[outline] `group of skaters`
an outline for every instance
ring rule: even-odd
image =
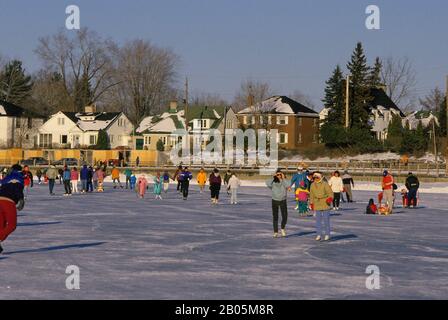
[[[352,188],[354,188],[354,180],[346,169],[341,177],[340,171],[335,171],[328,180],[320,171],[311,172],[299,166],[296,172],[291,179],[287,179],[285,174],[280,169],[270,178],[266,182],[267,187],[271,189],[272,195],[272,206],[274,238],[279,238],[279,212],[281,215],[281,236],[286,237],[286,226],[288,218],[288,210],[287,199],[289,191],[294,191],[296,203],[295,211],[296,209],[300,216],[315,216],[316,220],[316,241],[329,241],[331,238],[331,232],[330,221],[331,211],[339,211],[341,200],[345,202],[343,195],[345,194],[348,203],[354,202],[353,197]],[[378,197],[379,203],[377,206],[371,198],[366,209],[366,214],[383,214],[387,215],[392,214],[394,206],[398,188],[392,175],[389,171],[384,170],[381,185],[382,191]],[[418,178],[410,171],[405,184],[406,189],[401,190],[401,194],[404,208],[415,208],[417,205],[417,196],[420,185]]]

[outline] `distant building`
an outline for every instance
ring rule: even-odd
[[[35,113],[13,104],[0,100],[0,148],[9,148],[13,147],[22,148],[34,148],[38,143],[39,128],[44,122],[45,118]]]
[[[424,128],[426,128],[433,124],[431,123],[434,121],[436,126],[439,126],[439,121],[437,117],[430,111],[415,111],[410,114],[403,119],[403,126],[409,125],[410,130],[415,130],[420,122],[421,122]]]
[[[99,130],[104,130],[108,136],[111,149],[122,147],[132,147],[132,134],[134,127],[125,114],[121,112],[96,112],[95,107],[89,105],[83,113],[69,112],[65,112],[61,111],[53,115],[43,124],[39,130],[38,146],[42,148],[87,148],[97,144]]]
[[[243,129],[250,128],[262,128],[267,130],[278,129],[278,143],[280,148],[287,150],[295,150],[311,146],[319,143],[319,114],[315,111],[285,96],[274,96],[256,105],[248,107],[237,113],[238,121]]]
[[[184,109],[177,109],[177,103],[172,102],[168,111],[161,114],[146,117],[140,124],[136,132],[143,137],[143,149],[156,150],[158,141],[162,141],[165,151],[170,151],[177,142],[181,142],[182,138],[175,133],[181,130],[186,131],[185,125],[186,121]],[[201,144],[202,149],[205,149],[206,145],[210,140],[210,129],[217,129],[223,136],[225,127],[226,131],[238,128],[236,116],[232,108],[226,107],[190,106],[188,109],[187,117],[188,121],[188,125],[187,129],[191,144],[193,144],[194,135],[202,140],[195,142]]]

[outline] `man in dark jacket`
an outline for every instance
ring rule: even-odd
[[[185,167],[179,176],[181,183],[181,188],[184,200],[187,200],[189,191],[189,185],[190,181],[193,177],[191,172],[188,169],[188,167]]]
[[[87,166],[88,165],[83,165],[83,166],[80,172],[80,177],[82,188],[82,193],[86,193],[88,188],[87,186],[89,175],[89,170]]]
[[[23,192],[24,186],[24,182],[21,165],[14,165],[10,174],[5,177],[1,182],[0,193],[0,254],[3,250],[1,243],[16,229],[17,223],[17,210],[16,206],[19,202],[23,202],[24,196]]]
[[[420,185],[417,176],[416,176],[411,172],[410,172],[406,180],[406,181],[405,185],[408,190],[408,197],[407,208],[413,208],[417,206],[417,193]]]
[[[346,194],[347,198],[347,202],[353,202],[352,187],[354,187],[354,181],[352,177],[348,172],[346,169],[344,172],[344,175],[342,176],[343,184]]]

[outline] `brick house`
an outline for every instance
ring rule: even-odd
[[[279,148],[286,150],[296,150],[301,149],[315,145],[319,143],[319,114],[315,111],[285,96],[274,96],[256,105],[244,109],[237,114],[238,120],[242,129],[252,128],[257,129],[278,129],[278,138]]]

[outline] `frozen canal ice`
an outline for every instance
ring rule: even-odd
[[[357,191],[354,197],[361,202],[343,206],[343,210],[332,217],[333,241],[329,243],[314,242],[314,218],[301,218],[293,211],[294,203],[290,194],[288,238],[273,240],[269,190],[261,187],[243,187],[240,191],[240,204],[232,207],[227,196],[223,194],[220,206],[214,207],[209,203],[209,193],[199,194],[197,186],[193,186],[188,201],[183,201],[172,186],[164,201],[155,201],[150,191],[146,200],[138,200],[134,192],[107,188],[104,194],[75,195],[71,197],[49,196],[47,186],[36,186],[31,192],[24,210],[20,213],[18,228],[4,244],[5,253],[0,256],[0,299],[283,299],[375,299],[379,298],[448,299],[448,201],[445,194],[422,194],[421,208],[415,210],[397,209],[394,216],[367,216],[363,214],[368,199],[375,196],[375,192]],[[366,287],[366,267],[377,264],[381,273],[381,290],[370,291]],[[69,264],[80,267],[81,289],[73,291],[66,289],[66,268]],[[62,195],[62,187],[57,184],[57,192]]]

